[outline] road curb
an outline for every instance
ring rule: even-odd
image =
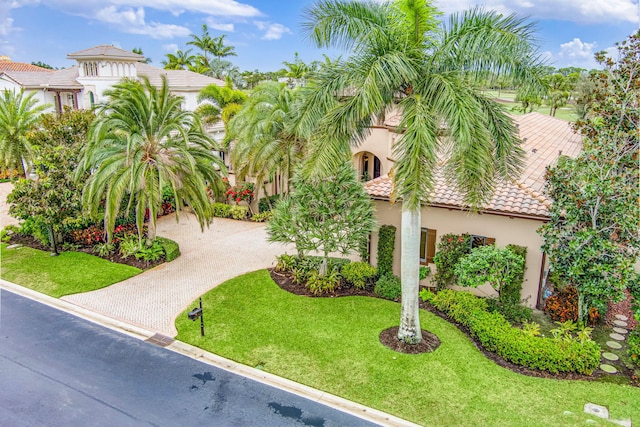
[[[164,348],[236,374],[317,402],[368,421],[384,426],[411,427],[419,425],[386,413],[348,400],[340,397],[246,365],[241,364],[180,341],[175,341]],[[106,316],[69,302],[46,295],[4,280],[0,279],[0,288],[72,314],[92,322],[123,333],[141,340],[145,340],[155,335],[153,331]]]

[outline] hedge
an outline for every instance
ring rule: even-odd
[[[170,239],[162,237],[158,237],[155,239],[159,242],[165,253],[166,262],[172,261],[180,256],[180,252],[178,243]]]
[[[518,328],[512,327],[502,314],[495,312],[491,313],[486,310],[486,301],[467,292],[460,292],[449,290],[440,291],[437,295],[425,290],[420,295],[423,300],[431,303],[434,307],[450,316],[455,321],[468,327],[470,332],[482,345],[486,350],[494,352],[506,360],[521,366],[553,373],[564,372],[574,372],[590,375],[600,364],[600,348],[593,340],[582,341],[575,339],[559,339],[534,336]]]
[[[378,272],[380,276],[384,276],[388,274],[392,274],[393,268],[393,263],[395,244],[396,227],[392,225],[382,225],[379,230],[379,236],[377,250],[377,262]]]

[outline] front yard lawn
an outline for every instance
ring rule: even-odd
[[[114,263],[85,253],[75,252],[63,252],[58,256],[52,257],[49,252],[42,251],[27,247],[21,247],[17,249],[7,249],[7,244],[1,244],[1,260],[0,275],[3,279],[54,297],[59,297],[71,294],[90,291],[102,288],[129,278],[140,273],[140,269],[126,265]]]
[[[485,357],[463,333],[446,321],[426,311],[421,311],[422,327],[438,335],[442,343],[436,352],[418,355],[398,354],[379,343],[379,332],[398,324],[400,312],[399,303],[368,297],[312,298],[293,295],[279,288],[264,270],[240,276],[222,284],[203,296],[206,337],[199,337],[199,323],[188,320],[185,310],[177,319],[178,339],[247,365],[261,369],[424,425],[515,426],[583,425],[590,418],[605,426],[609,422],[583,414],[584,403],[591,402],[608,407],[612,418],[640,420],[640,389],[628,386],[584,381],[566,381],[527,377],[502,368]]]

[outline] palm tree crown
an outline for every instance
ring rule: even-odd
[[[174,196],[179,209],[185,201],[192,208],[202,227],[209,224],[212,217],[211,205],[206,190],[207,183],[218,187],[224,166],[212,152],[215,143],[203,132],[201,123],[193,113],[181,109],[182,98],[171,95],[166,78],[162,79],[162,85],[158,90],[143,76],[142,81],[124,80],[107,93],[109,101],[100,107],[98,115],[90,131],[89,140],[80,163],[79,172],[90,170],[92,174],[85,184],[83,195],[83,203],[95,214],[104,200],[104,221],[110,242],[116,218],[120,214],[122,202],[126,200],[126,209],[134,208],[140,239],[146,210],[149,215],[148,240],[155,239],[156,216],[161,205],[163,187],[169,187]]]
[[[25,96],[23,89],[17,92],[5,88],[0,99],[0,160],[5,167],[17,167],[22,169],[22,174],[27,177],[28,166],[31,156],[31,146],[27,137],[27,133],[35,127],[41,114],[49,106],[44,104],[36,105],[39,101],[34,98],[35,91]]]

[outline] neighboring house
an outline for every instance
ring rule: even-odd
[[[582,149],[581,137],[571,130],[570,124],[559,119],[537,113],[531,113],[514,118],[526,155],[526,165],[520,179],[514,182],[498,184],[492,200],[480,212],[472,213],[463,205],[461,195],[446,184],[441,172],[436,174],[436,185],[429,204],[422,208],[422,227],[420,250],[420,262],[435,271],[433,259],[440,236],[450,233],[460,234],[467,233],[473,236],[472,247],[495,243],[498,247],[514,244],[527,247],[526,269],[522,295],[529,306],[537,306],[540,302],[546,267],[545,255],[541,252],[542,238],[536,233],[540,226],[549,219],[548,208],[550,201],[543,193],[545,182],[544,178],[546,167],[554,163],[560,155],[575,157]],[[369,136],[354,154],[354,162],[362,177],[371,178],[364,186],[374,201],[378,225],[391,224],[397,227],[394,261],[394,273],[400,274],[400,250],[401,200],[394,204],[391,199],[392,181],[388,174],[393,164],[391,153],[395,139],[402,136],[394,132],[398,121],[396,116],[385,121],[384,125],[372,128]],[[376,260],[377,234],[373,233],[371,241],[371,261],[375,266]],[[487,284],[476,291],[482,294],[493,294],[493,290]],[[424,283],[429,284],[429,277]]]
[[[0,60],[0,89],[23,89],[27,92],[35,92],[38,101],[51,105],[51,111],[61,112],[65,106],[74,109],[88,109],[107,99],[103,93],[124,78],[137,78],[145,75],[153,85],[160,86],[162,75],[166,76],[172,93],[184,98],[183,108],[193,111],[198,105],[197,96],[200,90],[211,84],[224,86],[224,81],[185,70],[165,70],[143,63],[145,56],[108,45],[102,45],[68,54],[66,58],[78,61],[77,65],[64,69],[52,71],[26,64]],[[207,128],[208,132],[217,140],[222,140],[225,128],[221,124]]]

